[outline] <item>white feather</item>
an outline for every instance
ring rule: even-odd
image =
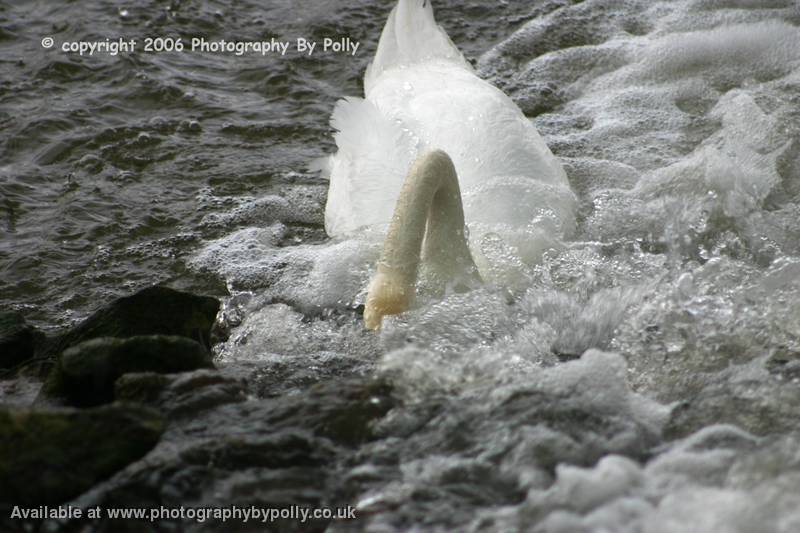
[[[433,59],[441,59],[453,62],[471,70],[471,67],[443,29],[435,23],[431,4],[429,0],[400,0],[392,10],[383,29],[375,57],[366,70],[364,83],[366,95],[370,92],[375,83],[386,70],[403,66],[418,64]]]
[[[551,219],[548,229],[555,239],[569,233],[574,226],[575,201],[562,167],[541,138],[533,125],[503,92],[477,76],[434,19],[430,3],[419,0],[400,0],[391,13],[382,33],[376,55],[365,76],[366,99],[347,98],[336,104],[331,123],[337,131],[335,138],[338,150],[331,160],[330,187],[325,216],[326,231],[333,237],[346,236],[370,227],[380,227],[389,223],[402,183],[411,163],[421,151],[440,148],[452,157],[465,201],[465,217],[473,243],[478,243],[484,233],[497,232],[519,249],[520,235],[541,235],[541,227],[532,232],[531,226],[545,215]],[[530,249],[542,248],[534,243]]]

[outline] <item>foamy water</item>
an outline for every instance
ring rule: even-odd
[[[529,115],[565,168],[579,200],[578,231],[565,248],[548,252],[540,266],[528,267],[515,249],[487,236],[480,244],[482,255],[505,266],[502,274],[481,289],[434,298],[422,292],[413,311],[386,319],[380,333],[364,331],[357,311],[380,250],[379,235],[286,246],[287,223],[321,216],[323,203],[316,187],[298,191],[291,201],[266,196],[241,202],[236,210],[203,222],[236,228],[204,246],[189,262],[193,269],[222,276],[232,293],[223,316],[232,328],[230,340],[217,348],[221,362],[286,360],[316,368],[347,360],[365,373],[389,379],[404,402],[378,423],[379,439],[364,445],[344,474],[358,480],[356,501],[366,530],[466,528],[479,531],[752,532],[800,530],[800,250],[800,8],[792,1],[587,2],[545,11],[478,57],[479,73],[506,91]]]

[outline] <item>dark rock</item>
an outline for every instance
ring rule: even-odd
[[[287,430],[265,435],[260,435],[244,438],[237,436],[204,443],[184,450],[181,455],[181,461],[191,465],[212,465],[216,468],[229,471],[253,468],[280,469],[295,467],[309,467],[322,466],[333,454],[331,447],[318,444],[303,430]]]
[[[276,358],[265,363],[257,363],[246,361],[237,361],[235,366],[230,365],[223,370],[229,375],[234,374],[239,378],[247,383],[249,393],[257,397],[279,397],[288,394],[296,394],[305,391],[317,383],[337,381],[343,377],[363,371],[369,371],[364,360],[342,354],[325,355],[324,359],[314,359],[310,364],[307,358],[292,358],[286,357]]]
[[[365,380],[361,378],[340,378],[326,382],[321,382],[300,392],[260,401],[246,402],[241,406],[244,411],[259,411],[258,419],[269,428],[270,433],[301,429],[317,437],[321,437],[341,446],[352,447],[374,438],[372,424],[397,405],[397,401],[392,395],[392,386],[383,380]],[[181,385],[194,387],[193,383],[206,376],[198,372],[177,379],[167,390],[179,398]],[[200,426],[189,431],[201,431]],[[225,408],[235,409],[239,406],[230,406]],[[203,425],[207,422],[197,422]]]
[[[114,393],[114,397],[120,401],[139,403],[156,407],[160,404],[162,395],[167,387],[173,382],[173,377],[168,375],[151,372],[143,372],[139,373],[131,373],[123,375],[115,382]]]
[[[534,390],[522,390],[514,393],[491,414],[494,419],[506,421],[512,427],[530,427],[531,431],[528,436],[537,438],[529,440],[526,446],[538,465],[553,474],[558,463],[566,463],[590,466],[609,453],[624,455],[635,460],[646,460],[652,447],[659,442],[659,435],[627,413],[604,412],[591,406],[576,404],[567,397],[560,397]]]
[[[800,408],[800,387],[791,382],[772,382],[766,381],[730,382],[725,379],[708,384],[691,398],[680,402],[672,411],[664,430],[664,436],[669,439],[685,437],[708,425],[715,424],[728,424],[735,425],[751,433],[759,436],[794,431],[800,429],[797,413]]]
[[[1,508],[8,505],[33,506],[58,504],[76,496],[148,452],[158,441],[163,430],[162,418],[157,412],[146,407],[126,404],[114,404],[93,409],[81,410],[66,408],[40,410],[24,408],[0,410],[0,480],[0,512],[9,517],[8,510]]]
[[[0,312],[0,369],[10,369],[28,360],[33,357],[36,345],[43,337],[42,333],[26,323],[23,316],[14,312]]]
[[[203,370],[169,376],[150,372],[126,374],[117,380],[114,395],[117,400],[137,402],[157,407],[166,412],[169,417],[195,416],[204,411],[220,405],[241,402],[246,399],[245,387],[241,382],[223,375],[216,371]]]
[[[169,335],[185,337],[196,341],[207,349],[211,346],[211,332],[219,307],[218,299],[210,297],[200,296],[164,287],[157,286],[144,289],[130,296],[120,298],[97,311],[77,326],[48,344],[44,349],[42,355],[54,359],[65,350],[87,340],[102,337],[111,337],[124,338],[143,335]]]
[[[174,373],[194,370],[200,368],[214,368],[209,352],[198,343],[185,337],[157,335],[121,339],[106,337],[89,340],[67,349],[60,357],[52,370],[42,390],[43,397],[62,399],[71,405],[80,406],[96,405],[112,401],[114,397],[114,384],[118,378],[127,373],[138,372]]]
[[[117,382],[117,392],[142,400],[153,399],[170,417],[177,411],[191,416],[172,417],[159,443],[148,455],[69,503],[85,509],[92,507],[212,507],[234,502],[241,507],[282,508],[297,505],[304,507],[339,507],[351,502],[350,493],[344,496],[337,486],[341,483],[343,462],[357,450],[355,443],[373,438],[372,425],[397,403],[390,397],[391,387],[384,382],[352,377],[334,379],[292,394],[271,398],[232,402],[212,407],[191,405],[190,397],[241,385],[240,380],[226,376],[224,367],[221,372],[197,371],[180,375],[128,374]],[[161,521],[157,523],[140,523],[142,530],[199,531],[262,531],[265,524],[210,519],[202,524],[192,521]],[[116,533],[128,524],[101,518],[95,521],[74,520],[66,524],[46,524],[40,531]],[[269,531],[324,531],[331,520],[301,523],[290,520],[268,525]]]
[[[788,380],[800,378],[800,352],[791,350],[785,346],[781,346],[774,351],[766,361],[765,365],[767,369],[771,374],[776,375]]]
[[[306,428],[337,443],[349,446],[355,446],[374,437],[371,423],[385,414],[398,403],[391,395],[392,390],[391,385],[383,381],[366,381],[345,379],[329,382],[321,382],[311,387],[302,396],[273,400],[269,416],[274,422],[275,427],[301,427]]]
[[[42,386],[42,382],[38,379],[33,379],[25,377],[18,377],[14,379],[0,380],[0,405],[7,407],[14,406],[29,406],[34,403]]]

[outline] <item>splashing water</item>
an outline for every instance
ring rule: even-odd
[[[365,531],[440,530],[575,532],[794,532],[800,530],[800,457],[800,132],[800,10],[793,0],[549,1],[529,7],[487,7],[477,2],[437,2],[437,19],[476,63],[479,74],[506,91],[534,123],[564,166],[580,204],[573,241],[545,253],[537,267],[526,266],[525,234],[538,242],[547,225],[546,212],[512,246],[488,232],[478,243],[490,281],[479,289],[433,297],[422,290],[414,310],[385,320],[379,334],[363,331],[359,310],[381,246],[378,233],[353,240],[328,240],[320,233],[325,187],[312,174],[291,171],[301,162],[324,154],[327,117],[336,95],[357,90],[332,63],[281,63],[262,76],[263,63],[239,64],[235,82],[271,88],[267,107],[260,96],[219,97],[211,68],[188,81],[158,78],[154,68],[114,66],[117,85],[98,84],[110,120],[148,102],[172,109],[175,120],[156,117],[125,127],[98,126],[56,101],[62,122],[40,119],[16,128],[4,151],[15,159],[0,172],[31,178],[43,200],[28,201],[31,184],[3,182],[5,226],[19,237],[3,249],[4,272],[22,272],[0,283],[6,296],[36,285],[36,304],[56,312],[88,305],[100,287],[150,279],[147,263],[183,272],[182,253],[192,274],[222,281],[230,294],[220,319],[231,334],[217,349],[219,362],[228,369],[254,365],[291,376],[262,396],[294,395],[312,383],[352,375],[388,381],[400,402],[374,425],[375,439],[359,446],[338,468]],[[62,61],[36,73],[45,84],[94,78],[93,70]],[[39,130],[53,136],[74,122],[93,131],[30,154],[23,151]],[[364,8],[378,23],[385,12],[359,5],[332,16],[327,10],[309,23],[322,33],[329,15],[348,28],[360,27]],[[47,267],[42,279],[65,281],[72,292],[56,300],[28,270]],[[131,6],[111,13],[131,28],[141,22],[140,10]],[[55,241],[37,244],[34,228],[54,220]],[[40,167],[63,169],[70,178],[50,184]],[[269,14],[289,20],[296,6],[276,2]],[[210,15],[213,29],[236,23],[236,17]],[[219,149],[220,166],[211,165],[205,150]],[[152,192],[175,173],[172,190]],[[156,26],[173,24],[174,14],[153,20]],[[170,205],[143,209],[153,196]],[[44,199],[63,197],[55,214]],[[356,63],[343,69],[356,79]],[[226,74],[235,67],[218,58]],[[65,260],[73,267],[53,274]]]
[[[549,251],[539,267],[527,268],[518,251],[486,237],[481,251],[490,260],[516,266],[511,275],[477,290],[431,298],[422,294],[414,310],[389,319],[375,338],[360,331],[358,315],[304,319],[303,306],[348,309],[360,303],[378,251],[375,239],[275,248],[274,227],[231,234],[198,254],[196,263],[223,273],[230,283],[257,289],[240,325],[222,352],[227,361],[275,351],[287,357],[318,358],[323,352],[355,358],[392,383],[405,403],[379,422],[379,439],[362,447],[355,471],[389,460],[386,472],[360,487],[357,502],[373,531],[424,520],[429,524],[478,530],[589,531],[795,531],[800,523],[797,491],[785,489],[798,481],[796,412],[800,404],[800,35],[800,14],[793,2],[630,2],[586,1],[535,17],[479,58],[479,72],[509,93],[529,115],[565,166],[581,204],[577,237],[566,249]]]

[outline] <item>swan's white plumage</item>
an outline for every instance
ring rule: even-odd
[[[390,14],[381,35],[375,57],[366,70],[364,84],[367,95],[385,71],[399,66],[419,64],[434,59],[442,59],[471,70],[471,67],[443,29],[435,23],[430,0],[400,0]]]
[[[349,236],[367,227],[384,227],[389,223],[406,173],[418,154],[432,149],[443,149],[453,160],[464,199],[464,212],[476,261],[481,268],[481,238],[488,233],[503,238],[526,262],[538,260],[542,251],[556,239],[571,231],[574,225],[574,198],[563,170],[532,124],[503,92],[477,76],[443,30],[435,23],[430,3],[422,0],[399,0],[384,27],[375,58],[365,74],[365,98],[346,98],[337,104],[332,119],[338,151],[329,161],[330,186],[325,215],[326,230],[331,237]],[[551,220],[545,232],[540,224],[543,217]]]

